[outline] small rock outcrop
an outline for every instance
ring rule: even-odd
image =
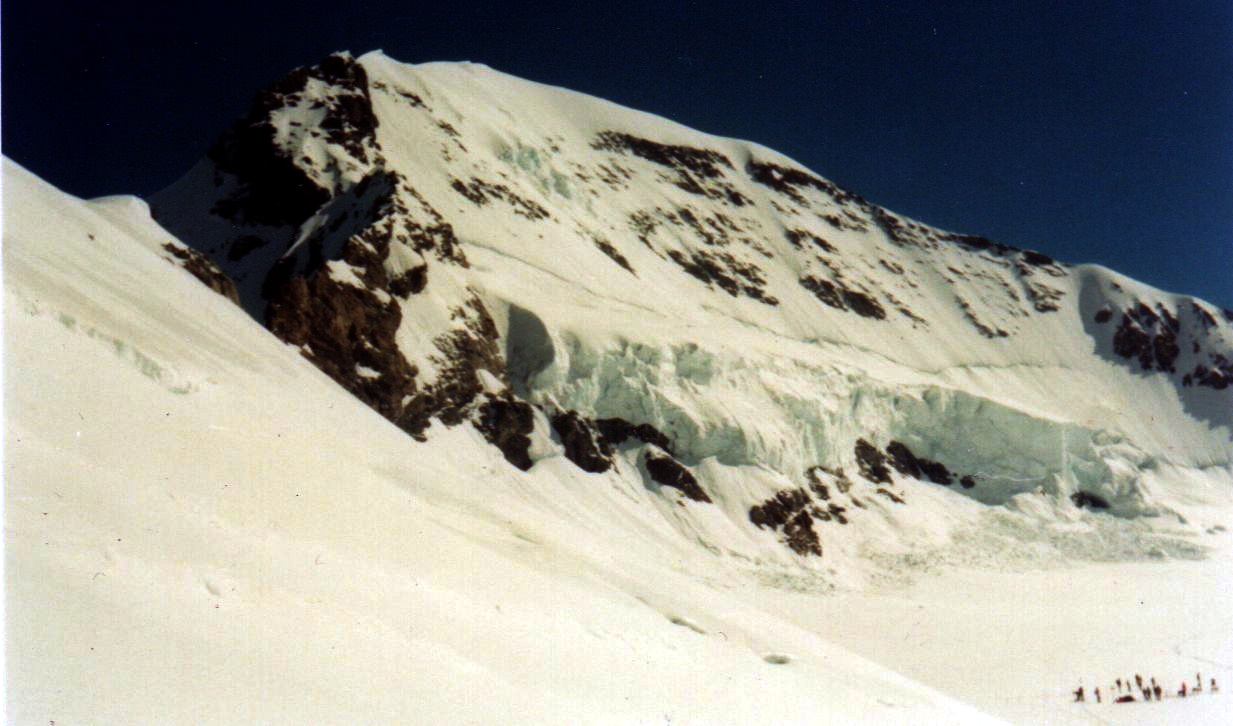
[[[551,420],[552,427],[560,439],[565,451],[565,456],[582,470],[591,473],[601,473],[609,470],[612,466],[612,449],[605,436],[594,428],[591,422],[575,411],[570,410],[556,415]]]
[[[692,473],[673,457],[654,445],[649,445],[646,451],[644,461],[646,469],[652,480],[661,485],[674,488],[681,492],[687,498],[697,502],[710,503],[711,499],[701,487]]]

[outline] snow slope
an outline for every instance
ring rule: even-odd
[[[136,200],[87,203],[70,198],[5,162],[6,488],[8,719],[11,723],[339,723],[422,720],[461,722],[605,722],[809,720],[916,722],[978,718],[976,712],[773,616],[723,572],[733,569],[642,513],[652,493],[598,486],[564,461],[518,473],[468,428],[444,432],[429,445],[418,444],[351,397],[229,303],[156,254],[168,239]]]
[[[936,230],[895,215],[755,144],[709,136],[648,115],[469,64],[403,65],[378,54],[337,55],[274,84],[183,179],[153,199],[72,200],[10,163],[5,168],[6,472],[10,719],[22,722],[446,721],[649,722],[971,722],[986,712],[1018,721],[1137,718],[1147,710],[1091,713],[1065,704],[1074,680],[1148,666],[1181,679],[1196,662],[1228,681],[1228,531],[1233,480],[1233,314],[1090,266],[1072,266],[976,237]],[[1145,621],[1148,634],[1096,652],[1062,655],[1091,628],[1092,614]],[[1140,586],[1169,579],[1170,595],[1145,615],[1118,587],[1073,588],[1075,571],[1111,572]],[[1032,608],[1017,589],[1030,581],[1039,593],[1075,593],[1073,608]],[[1221,698],[1160,704],[1193,723],[1221,710]],[[1167,657],[1178,611],[1195,621],[1185,653]],[[1003,655],[1042,647],[1054,668],[1017,667]],[[885,636],[912,627],[942,635],[902,649]],[[1147,650],[1154,664],[1126,665]]]

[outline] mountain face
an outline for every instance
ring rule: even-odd
[[[1031,523],[1063,524],[1096,512],[1184,530],[1200,482],[1226,499],[1233,480],[1233,311],[1156,290],[1097,266],[1068,264],[971,235],[943,231],[895,214],[759,145],[711,136],[586,96],[521,80],[473,64],[402,65],[376,52],[359,58],[337,53],[268,87],[186,176],[150,200],[153,219],[188,246],[167,251],[232,293],[248,313],[368,406],[428,447],[442,427],[472,426],[518,470],[561,455],[597,480],[656,492],[661,512],[681,535],[717,552],[761,558],[768,543],[787,561],[850,559],[874,548],[938,545],[913,522],[1010,516],[1025,524],[1007,538],[1032,538]]]

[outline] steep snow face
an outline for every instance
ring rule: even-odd
[[[1185,522],[1190,504],[1227,499],[1233,480],[1233,314],[1189,298],[1162,293],[1100,268],[1070,265],[978,237],[938,230],[892,213],[756,144],[715,137],[586,96],[524,81],[472,64],[403,65],[377,53],[359,59],[337,54],[270,87],[188,176],[152,199],[156,220],[216,261],[237,283],[246,309],[349,390],[405,430],[421,438],[434,420],[451,426],[469,420],[521,470],[561,454],[589,473],[610,475],[694,502],[676,523],[682,534],[714,543],[752,535],[777,537],[791,556],[856,553],[862,540],[888,549],[913,540],[911,521],[929,511],[974,513],[992,505],[1043,521],[1067,521],[1090,510],[1155,522]],[[701,513],[708,507],[723,513],[719,530]]]

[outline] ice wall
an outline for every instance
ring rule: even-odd
[[[1040,494],[1058,501],[1072,500],[1081,492],[1111,514],[1127,517],[1160,514],[1169,507],[1144,480],[1164,462],[1120,431],[1027,411],[938,382],[907,385],[883,381],[863,372],[795,360],[712,350],[697,343],[657,344],[618,339],[600,343],[565,330],[550,333],[538,316],[520,308],[511,313],[507,350],[514,387],[531,400],[549,407],[577,410],[595,418],[617,417],[654,426],[671,437],[678,457],[693,467],[706,460],[728,467],[765,466],[788,481],[803,482],[805,470],[818,465],[858,475],[856,443],[863,438],[881,450],[898,441],[921,458],[942,463],[955,476],[949,490],[987,505],[1004,505],[1020,494]],[[937,486],[894,472],[895,481],[909,485]],[[960,486],[960,477],[969,477],[974,486]]]

